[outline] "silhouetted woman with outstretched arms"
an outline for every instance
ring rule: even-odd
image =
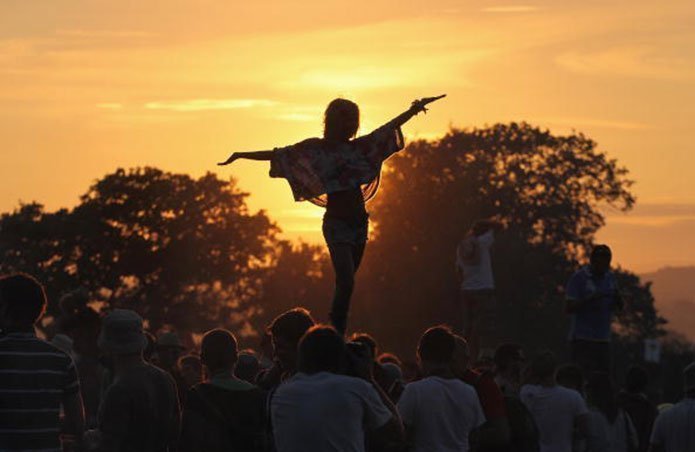
[[[350,300],[354,285],[354,276],[361,262],[368,234],[368,214],[364,204],[375,195],[378,188],[382,163],[390,156],[404,147],[401,125],[420,112],[427,112],[426,105],[446,95],[413,100],[410,108],[385,124],[366,135],[354,139],[359,126],[359,108],[354,102],[340,98],[332,100],[325,111],[323,138],[309,138],[295,144],[266,151],[236,152],[218,165],[227,165],[238,159],[266,160],[271,162],[269,176],[286,178],[296,201],[309,201],[326,209],[323,219],[322,231],[329,250],[336,277],[336,285],[330,313],[331,322],[341,334],[345,334]]]

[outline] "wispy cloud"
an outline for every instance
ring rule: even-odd
[[[151,110],[166,110],[180,112],[215,110],[219,110],[242,109],[247,108],[272,106],[278,103],[274,101],[265,99],[190,99],[192,100],[172,101],[156,101],[145,103],[144,108]]]
[[[480,10],[487,13],[519,13],[534,12],[539,10],[538,6],[526,5],[504,5],[506,6],[487,7]]]
[[[690,60],[673,55],[665,54],[656,47],[640,45],[629,45],[627,46],[617,46],[601,50],[583,52],[573,51],[564,53],[558,56],[555,61],[561,67],[571,72],[592,75],[601,75],[637,78],[647,78],[665,80],[683,80],[695,77],[695,64]]]
[[[55,32],[57,36],[73,37],[102,38],[141,38],[157,36],[157,34],[152,32],[136,30],[102,30],[96,29],[92,30],[88,29],[60,29]]]
[[[123,107],[123,105],[119,103],[100,103],[96,105],[98,109],[113,110],[121,110]]]

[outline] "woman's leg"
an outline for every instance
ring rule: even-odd
[[[352,246],[353,259],[354,265],[354,273],[356,273],[361,263],[364,253],[366,243],[361,243]]]
[[[330,319],[332,324],[341,335],[345,334],[350,301],[354,285],[355,263],[355,246],[347,243],[339,243],[328,246],[335,274],[335,290],[330,313]]]

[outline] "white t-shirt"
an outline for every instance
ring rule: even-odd
[[[304,452],[308,451],[337,452],[363,452],[365,448],[365,432],[374,430],[384,425],[392,418],[392,414],[383,403],[375,389],[367,382],[358,378],[325,372],[310,374],[298,373],[279,386],[271,399],[271,419],[276,449],[279,452]]]
[[[520,397],[533,416],[540,433],[540,452],[571,452],[575,419],[579,416],[589,414],[585,401],[577,391],[560,386],[547,387],[538,385],[524,385],[521,390]]]
[[[457,251],[457,265],[461,270],[463,274],[462,290],[473,290],[494,289],[494,282],[491,261],[491,248],[494,242],[494,235],[492,229],[475,238],[479,251],[479,261],[474,265],[464,263],[461,254],[462,241]]]
[[[449,451],[464,452],[468,450],[470,432],[484,423],[485,419],[479,399],[474,388],[458,379],[449,379],[433,376],[407,384],[398,403],[398,407],[402,420],[406,427],[412,434],[413,443],[410,452],[430,452]]]
[[[588,450],[594,451],[627,452],[638,448],[638,440],[635,428],[628,414],[622,410],[618,410],[618,414],[612,424],[609,420],[601,411],[595,408],[590,408],[588,425],[589,435],[587,439]]]
[[[655,421],[650,442],[652,444],[661,446],[665,452],[680,451],[695,451],[695,398],[686,398],[660,414]]]

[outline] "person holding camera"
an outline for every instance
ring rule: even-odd
[[[624,303],[614,274],[610,269],[612,253],[608,245],[596,245],[593,249],[590,256],[590,264],[583,267],[573,274],[566,287],[566,312],[572,315],[572,319],[569,337],[573,362],[582,368],[587,375],[593,372],[610,372],[611,362],[611,325],[615,311],[621,310]]]
[[[403,442],[403,430],[397,410],[371,378],[372,361],[370,354],[361,343],[353,342],[346,346],[341,334],[332,327],[317,325],[308,330],[299,343],[297,373],[277,388],[270,398],[271,423],[274,442],[277,452],[330,451],[348,451],[363,452],[370,444],[370,450],[400,450]]]

